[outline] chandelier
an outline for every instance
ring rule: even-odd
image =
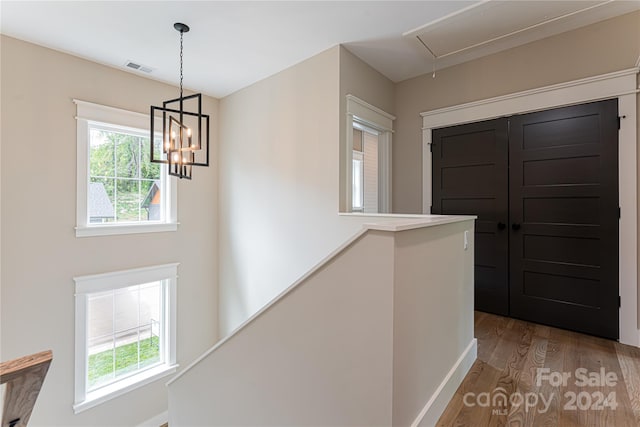
[[[150,114],[151,123],[150,128],[150,161],[156,163],[168,164],[168,174],[180,178],[192,179],[192,166],[209,166],[209,115],[202,114],[202,97],[200,93],[186,96],[183,95],[183,34],[191,29],[183,23],[175,23],[174,27],[180,34],[180,97],[162,102],[162,107],[151,105]],[[159,133],[155,127],[162,124],[162,141],[155,137]]]

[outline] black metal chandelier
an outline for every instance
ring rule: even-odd
[[[180,34],[180,97],[163,102],[163,106],[150,106],[150,134],[150,158],[150,162],[168,164],[168,174],[181,178],[191,179],[193,166],[209,166],[209,115],[202,114],[202,97],[200,93],[187,96],[183,96],[183,34],[191,29],[183,23],[175,23],[174,27]],[[156,140],[155,135],[160,132],[155,128],[161,123],[162,127],[162,141]]]

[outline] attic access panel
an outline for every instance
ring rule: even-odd
[[[405,36],[418,38],[435,58],[443,58],[513,37],[560,20],[567,20],[576,15],[603,6],[610,2],[601,0],[596,1],[488,1],[479,3],[436,21],[427,24],[405,34]]]

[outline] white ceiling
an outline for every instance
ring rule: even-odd
[[[184,86],[217,97],[222,97],[278,72],[337,44],[343,44],[352,52],[396,82],[442,68],[605,19],[640,9],[640,0],[628,1],[387,1],[41,1],[17,1],[1,0],[0,5],[0,33],[55,49],[128,71],[124,65],[128,60],[153,68],[152,74],[130,71],[177,85],[179,78],[179,33],[173,29],[173,22],[185,22],[192,30],[184,35]]]

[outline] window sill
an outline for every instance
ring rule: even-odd
[[[73,405],[74,414],[77,414],[117,397],[162,378],[176,372],[178,364],[172,365],[162,365],[142,372],[102,388],[94,391],[87,394],[86,399]]]
[[[168,232],[177,231],[178,225],[180,223],[175,222],[171,223],[159,223],[137,224],[125,224],[99,225],[80,227],[75,227],[76,237],[86,237],[112,235],[137,234],[141,233]]]

